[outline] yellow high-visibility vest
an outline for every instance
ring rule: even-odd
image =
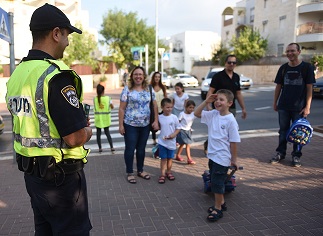
[[[19,64],[8,81],[6,99],[8,109],[13,116],[14,151],[26,157],[45,156],[53,156],[57,163],[65,159],[82,159],[85,164],[87,162],[86,158],[90,150],[83,147],[78,147],[72,148],[67,145],[59,134],[49,112],[48,103],[48,85],[51,79],[56,75],[63,72],[68,72],[73,75],[77,94],[81,103],[82,100],[82,83],[81,78],[62,61],[44,59],[46,60],[36,60],[24,61]]]

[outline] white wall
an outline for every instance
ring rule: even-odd
[[[194,61],[200,61],[209,60],[212,58],[212,54],[215,48],[219,46],[221,39],[217,33],[209,31],[185,31],[185,32],[171,36],[170,38],[166,40],[166,44],[168,44],[170,49],[170,60],[165,68],[175,68],[182,71],[186,73],[191,73],[192,67]],[[175,52],[173,52],[175,48]]]

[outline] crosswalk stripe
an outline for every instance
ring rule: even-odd
[[[110,133],[113,143],[114,148],[122,148],[125,146],[123,137],[119,132],[119,127],[118,110],[114,108],[111,112],[111,124],[109,128]],[[94,124],[94,118],[93,109],[90,110],[91,126],[93,135],[87,144],[83,145],[87,148],[89,148],[94,151],[98,150],[98,146],[96,140],[97,140],[96,135],[96,128]],[[102,128],[101,134],[101,138],[102,148],[110,150],[110,147],[103,129]],[[194,132],[193,131],[192,138],[193,140],[197,142],[200,140],[205,140],[205,134],[194,134]],[[150,133],[150,137],[148,138],[147,145],[152,145],[153,141]],[[157,136],[160,132],[161,131],[157,131]]]

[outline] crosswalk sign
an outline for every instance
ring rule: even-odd
[[[1,8],[0,9],[0,38],[10,43],[11,41],[10,36],[8,16],[8,13]]]
[[[139,52],[140,51],[134,51],[133,54],[133,60],[139,60],[140,59]]]
[[[170,60],[170,54],[168,53],[164,53],[162,59],[166,61],[169,60]]]

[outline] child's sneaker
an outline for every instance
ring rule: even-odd
[[[273,157],[270,161],[270,163],[274,164],[278,163],[282,160],[285,159],[285,156],[284,156],[277,152],[275,157]]]
[[[292,166],[296,167],[300,167],[301,166],[300,157],[294,156],[292,158]]]

